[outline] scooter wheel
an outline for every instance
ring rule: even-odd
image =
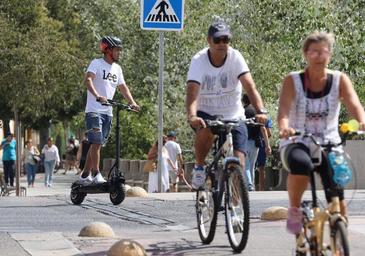
[[[110,199],[113,204],[114,205],[118,205],[124,201],[125,197],[125,188],[124,184],[120,184],[122,185],[114,191],[110,193]]]
[[[83,201],[86,196],[86,193],[80,193],[73,190],[71,190],[70,197],[71,200],[73,204],[78,205],[80,205]]]

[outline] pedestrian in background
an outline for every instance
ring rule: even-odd
[[[183,166],[183,162],[182,151],[180,146],[176,141],[176,133],[175,131],[171,131],[167,133],[167,141],[165,145],[166,150],[168,151],[169,159],[171,160],[171,164],[168,165],[169,175],[169,176],[171,183],[171,188],[172,192],[178,192],[178,188],[179,176],[184,173]]]
[[[56,164],[57,166],[60,162],[59,152],[57,146],[53,144],[53,140],[50,136],[47,141],[47,142],[46,146],[45,144],[42,150],[42,154],[44,154],[44,159],[45,177],[44,182],[46,187],[51,187],[52,185],[52,175],[54,171]]]
[[[167,140],[166,136],[163,136],[162,158],[162,161],[160,165],[161,169],[162,187],[162,191],[160,192],[168,192],[169,190],[169,177],[168,164],[172,164],[167,151],[165,147],[165,144]],[[155,171],[149,172],[148,187],[148,192],[151,193],[159,192],[158,183],[158,174],[157,170]],[[156,141],[152,146],[149,151],[147,156],[147,160],[155,160],[156,162],[156,166],[159,166],[157,165],[158,151],[158,141]]]
[[[84,137],[80,144],[78,148],[77,157],[76,155],[76,160],[78,168],[76,175],[80,174],[84,168],[86,161],[87,155],[90,147],[90,143],[87,138],[87,132],[85,132],[84,135]]]
[[[248,188],[249,191],[255,191],[255,164],[257,159],[259,148],[262,144],[261,137],[261,128],[260,126],[248,124],[247,127],[247,131],[248,137],[247,142],[245,164],[245,172],[247,180]],[[257,113],[255,109],[250,102],[247,94],[244,94],[242,98],[246,118],[254,118]]]
[[[263,140],[259,148],[256,164],[259,175],[259,186],[258,190],[260,191],[264,191],[265,189],[265,173],[266,159],[268,154],[269,156],[272,152],[269,139],[270,139],[271,135],[272,122],[271,118],[268,117],[268,119],[264,127],[261,128],[261,132],[263,139]]]
[[[74,138],[70,138],[68,141],[68,144],[66,148],[66,152],[65,156],[66,160],[66,163],[64,171],[64,175],[70,170],[74,168],[78,169],[77,168],[76,165],[76,161],[77,157],[78,147],[75,143],[75,139]]]
[[[32,186],[33,188],[34,186],[35,178],[36,174],[38,161],[40,160],[40,156],[39,158],[40,153],[36,147],[32,145],[32,140],[27,140],[25,143],[25,147],[23,155],[23,161],[27,175],[27,179],[28,187]]]
[[[3,158],[2,156],[3,163],[4,175],[5,183],[13,187],[14,185],[15,168],[16,154],[16,140],[14,139],[14,135],[10,132],[8,132],[5,139],[3,139],[0,146],[0,151],[2,148],[3,152]]]

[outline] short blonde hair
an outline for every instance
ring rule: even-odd
[[[302,49],[303,53],[305,53],[307,52],[309,47],[312,43],[316,43],[323,42],[327,43],[329,51],[332,52],[334,46],[335,40],[334,35],[325,31],[314,31],[314,32],[308,35],[304,41]]]

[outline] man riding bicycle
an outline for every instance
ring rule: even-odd
[[[260,122],[265,122],[267,111],[263,106],[263,102],[250,73],[247,65],[243,57],[239,51],[229,46],[229,42],[232,36],[228,25],[221,21],[216,21],[209,27],[207,39],[209,46],[200,51],[193,57],[189,67],[186,96],[186,106],[188,121],[192,128],[196,131],[195,142],[195,152],[196,162],[193,171],[192,187],[196,190],[200,189],[204,185],[205,179],[204,161],[212,146],[214,137],[210,130],[206,126],[204,119],[215,119],[215,116],[219,116],[225,119],[245,119],[244,109],[241,102],[242,88],[243,87],[257,111],[256,119]],[[242,122],[239,126],[232,131],[233,137],[234,154],[240,159],[241,166],[244,167],[246,149],[247,133],[247,126]]]

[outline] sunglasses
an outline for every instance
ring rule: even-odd
[[[230,42],[230,38],[228,37],[218,37],[214,38],[213,36],[213,40],[214,44],[218,44],[222,42],[225,44],[228,44]]]

